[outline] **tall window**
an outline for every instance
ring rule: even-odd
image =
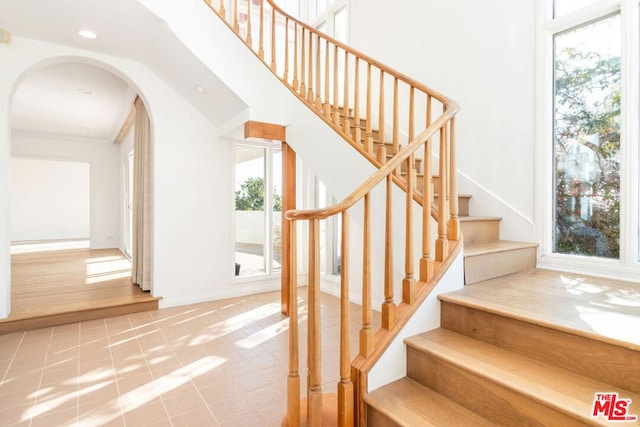
[[[276,273],[281,269],[281,201],[282,197],[281,156],[281,148],[277,145],[237,145],[235,167],[235,271],[237,276],[247,276]]]
[[[640,2],[636,0],[548,0],[544,3],[543,50],[545,101],[543,105],[545,129],[543,133],[541,165],[545,165],[544,179],[549,181],[545,195],[540,201],[545,206],[544,237],[540,265],[552,267],[570,266],[589,271],[632,277],[640,272],[640,196],[639,192],[640,146],[639,140],[640,36]]]
[[[308,0],[307,7],[308,22],[316,28],[334,38],[343,42],[348,42],[348,22],[347,20],[348,0]]]
[[[554,250],[558,253],[595,256],[610,258],[620,258],[620,102],[621,96],[620,75],[620,58],[621,40],[620,15],[616,14],[556,35],[554,50],[554,106],[555,214]]]

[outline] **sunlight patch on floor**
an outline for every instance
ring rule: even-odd
[[[16,254],[38,252],[63,250],[68,249],[82,249],[90,247],[90,241],[87,239],[82,239],[78,240],[61,241],[41,242],[12,242],[10,250],[10,254]]]

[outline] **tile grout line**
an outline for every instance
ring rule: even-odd
[[[1,382],[0,380],[0,384],[3,384],[6,380],[6,378],[10,369],[12,366],[19,348],[21,346],[25,336],[26,332],[23,331],[20,340],[16,347],[9,363],[3,375],[2,380]]]
[[[39,392],[41,388],[45,370],[46,365],[49,358],[49,352],[51,348],[51,344],[53,340],[54,327],[50,327],[51,331],[49,335],[49,340],[47,346],[47,350],[45,358],[42,370],[41,368],[40,379],[36,391],[36,397],[34,401],[30,411],[29,422],[29,426],[31,427],[34,418],[35,409],[40,398],[40,394]],[[23,337],[20,346],[24,340],[24,335]]]
[[[153,373],[149,364],[144,350],[139,340],[139,335],[133,330],[136,338],[136,342],[138,346],[140,354],[143,358],[146,366],[152,378],[152,381],[156,379]],[[173,421],[171,416],[166,406],[162,393],[159,397],[168,420],[170,425],[173,426]],[[129,314],[128,317],[133,329],[134,328],[135,329],[132,321]],[[164,333],[163,336],[164,338]],[[165,340],[166,342],[166,337]]]
[[[109,350],[109,354],[111,362],[111,366],[114,372],[116,388],[118,396],[117,398],[119,409],[120,416],[125,427],[127,425],[125,416],[124,415],[122,402],[119,382],[116,368],[113,356],[112,347],[111,332],[110,332],[106,318],[104,318]]]
[[[219,427],[220,422],[211,409],[202,395],[198,386],[193,382],[193,378],[190,377],[189,382],[193,385],[197,392],[199,397],[205,405],[208,411],[211,415]],[[168,340],[164,333],[163,328],[158,328],[159,331],[166,343],[168,344]],[[164,406],[164,397],[161,396],[161,399]],[[147,362],[146,354],[144,354],[145,362]],[[171,346],[174,356],[175,352]],[[166,410],[168,415],[168,411],[165,406],[165,410]],[[174,421],[171,420],[172,426]],[[154,376],[152,372],[152,377],[153,375],[155,379],[155,374]],[[176,354],[176,358],[179,359]],[[180,362],[181,366],[182,364],[181,360]]]

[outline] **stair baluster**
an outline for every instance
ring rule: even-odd
[[[364,148],[367,153],[373,153],[372,120],[372,84],[371,79],[372,75],[371,70],[371,65],[370,62],[367,66],[367,72],[366,107],[366,114],[365,135]],[[358,125],[360,123],[355,123]]]
[[[378,141],[380,146],[385,147],[385,92],[384,81],[385,73],[381,68],[380,73],[379,100],[379,106],[378,129]],[[384,158],[386,163],[386,155]],[[396,154],[397,152],[392,153]]]
[[[456,172],[455,135],[455,117],[450,120],[448,136],[449,136],[448,146],[450,172],[449,174],[449,189],[450,211],[450,217],[448,225],[448,240],[458,240],[460,236],[460,223],[458,215],[458,201],[456,183]]]
[[[339,127],[341,122],[340,118],[339,101],[339,62],[338,60],[339,56],[338,51],[339,49],[337,45],[334,45],[334,58],[333,81],[333,109],[332,107],[333,115],[333,123]]]
[[[371,325],[372,317],[371,273],[371,229],[370,224],[371,220],[370,193],[367,193],[364,197],[363,250],[363,275],[362,298],[362,327],[360,333],[360,355],[365,358],[369,356],[373,350],[374,346],[374,332]]]
[[[395,325],[396,319],[396,305],[394,301],[394,281],[393,274],[394,270],[393,257],[393,229],[392,210],[393,206],[392,201],[393,182],[392,175],[388,175],[386,179],[386,202],[385,225],[385,261],[384,284],[385,299],[382,308],[382,328],[389,330]]]
[[[349,53],[345,49],[344,62],[344,94],[343,113],[344,117],[343,126],[343,132],[348,135],[350,134],[349,101]],[[354,99],[354,105],[357,105],[357,100]],[[357,65],[357,57],[356,59],[356,67]]]
[[[340,331],[340,380],[337,387],[338,395],[338,422],[340,426],[354,426],[354,387],[351,377],[350,327],[350,312],[349,273],[349,213],[346,211],[341,214],[342,233],[341,248],[342,259],[341,266],[341,308]]]
[[[324,93],[323,114],[329,119],[331,114],[330,93],[330,63],[329,42],[327,39],[325,42],[325,72]]]
[[[239,29],[238,10],[238,0],[234,0],[233,7],[233,30],[237,33],[239,34]]]
[[[301,40],[300,47],[301,51],[300,56],[300,72],[301,82],[299,90],[300,96],[304,99],[306,95],[306,78],[305,59],[306,45],[305,41],[305,37],[306,29],[302,26],[301,33]]]
[[[276,11],[272,7],[271,20],[271,67],[270,65],[271,71],[275,74],[277,74],[276,55],[276,15],[275,17]]]
[[[447,218],[447,206],[446,195],[448,194],[447,189],[447,182],[446,175],[441,172],[441,176],[439,180],[438,201],[439,216],[438,221],[438,238],[436,242],[436,261],[442,262],[448,254]],[[447,161],[446,125],[440,128],[439,141],[439,159],[440,171],[446,171]]]
[[[287,383],[287,412],[286,419],[289,426],[300,426],[300,392],[299,359],[298,304],[298,299],[297,292],[298,288],[297,281],[297,223],[293,222],[290,228],[290,237],[289,242],[291,254],[289,266],[289,275],[291,285],[289,291],[289,347],[288,351],[289,361],[289,373]]]
[[[400,133],[399,124],[399,107],[398,84],[398,79],[396,76],[394,80],[393,117],[392,132],[392,138],[394,154],[400,152],[399,145],[399,131]],[[396,171],[396,175],[400,175],[399,167]]]
[[[321,372],[321,320],[320,297],[320,242],[319,219],[313,219],[309,221],[309,261],[308,296],[308,333],[307,331],[308,365],[307,385],[308,393],[308,414],[310,425],[322,425],[322,416],[323,400],[321,384],[322,377]]]
[[[360,124],[360,74],[359,69],[360,61],[356,56],[354,59],[354,96],[353,119],[353,130],[354,140],[360,143],[362,136],[361,132],[362,132]],[[348,115],[348,111],[346,111],[344,115]],[[346,128],[344,132],[348,131]]]
[[[314,81],[313,76],[313,39],[314,33],[310,31],[308,39],[308,78],[307,83],[308,87],[307,96],[307,102],[313,105],[314,100],[314,96],[313,85]]]
[[[321,84],[322,80],[321,69],[321,48],[320,50],[321,45],[319,35],[316,38],[316,87],[315,106],[318,110],[322,111],[322,100],[321,93],[322,95]]]
[[[248,0],[247,5],[247,14],[246,35],[246,42],[248,46],[252,49],[253,49],[252,44],[252,35],[251,20],[252,16],[251,7],[252,2]]]

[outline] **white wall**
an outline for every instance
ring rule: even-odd
[[[12,137],[12,155],[21,157],[82,162],[90,163],[90,242],[92,248],[111,248],[119,246],[118,191],[119,186],[118,147],[112,144],[93,143],[84,141],[76,141],[14,133]]]
[[[368,377],[368,391],[374,390],[386,384],[406,376],[406,346],[403,341],[405,338],[440,327],[440,302],[437,297],[438,294],[456,291],[462,288],[464,272],[462,251],[460,252],[444,275],[434,290],[427,298],[393,341],[372,369]]]
[[[473,192],[472,209],[477,214],[505,216],[503,231],[513,237],[533,239],[534,197],[534,95],[535,61],[535,0],[490,0],[481,2],[470,0],[443,1],[439,0],[406,0],[392,6],[381,0],[351,0],[351,45],[373,57],[453,98],[462,106],[456,124],[458,167],[461,173],[460,192]],[[381,27],[385,31],[372,31]]]
[[[55,240],[74,239],[88,239],[90,235],[90,170],[89,163],[13,157],[11,164],[12,197],[11,210],[11,241]]]

